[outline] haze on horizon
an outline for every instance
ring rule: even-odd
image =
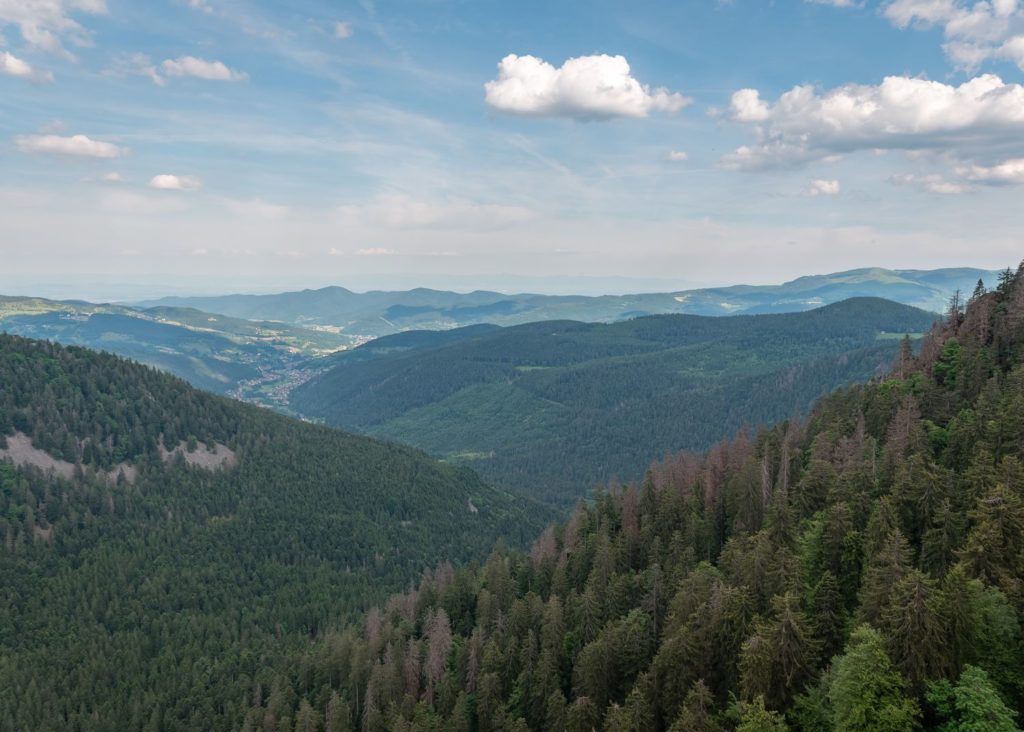
[[[427,287],[587,294],[781,282],[798,276],[870,266],[924,269],[952,266],[999,268],[1019,261],[1024,151],[1024,11],[1020,2],[810,0],[772,4],[743,0],[638,5],[451,2],[274,3],[251,0],[0,0],[0,258],[0,293],[117,300],[175,294],[278,291],[338,284],[355,290]]]

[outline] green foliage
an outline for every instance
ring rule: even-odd
[[[978,294],[966,312],[937,326],[902,374],[838,391],[817,404],[806,422],[789,422],[721,442],[704,455],[682,453],[651,466],[641,486],[614,484],[574,510],[567,522],[544,531],[528,554],[498,548],[484,566],[466,565],[440,585],[434,578],[393,598],[360,629],[332,630],[292,663],[312,675],[293,682],[295,699],[337,690],[347,699],[398,698],[410,650],[429,642],[429,620],[443,607],[452,617],[452,653],[435,684],[474,702],[459,706],[418,690],[418,704],[430,705],[441,728],[704,731],[795,728],[806,732],[901,732],[961,722],[979,710],[1000,724],[1024,703],[1024,664],[1020,624],[1024,547],[1024,423],[1015,413],[1024,398],[1024,278],[1022,274],[997,293]],[[374,708],[380,729],[420,729],[412,704]],[[954,386],[937,378],[933,367],[954,336],[962,354]],[[247,713],[265,721],[267,702],[253,704]],[[421,687],[428,679],[422,672],[406,689]],[[979,372],[962,364],[988,364]],[[938,428],[950,439],[932,439]]]
[[[834,732],[908,732],[914,729],[919,712],[916,703],[905,695],[906,684],[885,653],[882,636],[869,626],[863,625],[853,631],[845,653],[834,661],[833,675],[828,695],[831,706]]]
[[[764,698],[759,696],[751,703],[745,704],[743,710],[739,726],[736,728],[736,732],[788,732],[789,728],[782,717],[776,712],[766,709]]]
[[[1,342],[0,425],[38,439],[51,456],[82,461],[70,481],[0,465],[0,689],[0,729],[25,729],[468,730],[722,730],[909,731],[924,726],[1011,723],[1024,702],[1020,619],[1024,595],[1024,270],[955,312],[890,377],[843,389],[818,402],[808,418],[734,436],[701,455],[681,453],[651,466],[641,486],[613,484],[539,536],[527,553],[500,541],[483,565],[469,561],[502,533],[514,544],[534,533],[539,514],[482,485],[471,473],[432,462],[417,452],[292,421],[194,392],[172,378],[105,356],[13,339]],[[237,467],[212,472],[160,458],[160,437],[227,445],[239,455]],[[549,354],[565,359],[618,349],[623,342],[591,338],[573,329]],[[934,370],[953,338],[960,349],[954,384]],[[97,469],[125,462],[138,469],[137,480],[108,481]],[[406,588],[351,623],[357,608],[402,585]],[[440,556],[466,563],[441,565],[407,585],[411,573]],[[633,321],[624,327],[646,348],[649,323]],[[470,376],[495,367],[495,361],[465,362]],[[528,338],[542,343],[551,333],[527,329]]]
[[[336,367],[292,392],[291,405],[297,411],[337,426],[408,443],[474,468],[495,484],[555,503],[571,504],[582,492],[612,476],[637,477],[652,458],[681,449],[703,449],[746,424],[773,423],[805,410],[815,398],[842,384],[869,378],[891,364],[899,342],[877,340],[880,333],[918,332],[929,328],[935,316],[890,302],[858,298],[804,313],[720,318],[679,315],[641,318],[608,324],[553,321],[480,332],[391,336],[334,357]],[[738,520],[761,515],[757,510]]]
[[[0,462],[0,719],[0,730],[90,729],[225,729],[242,727],[251,699],[267,703],[279,720],[289,716],[292,726],[318,728],[326,718],[343,730],[358,713],[354,698],[311,695],[293,692],[290,657],[327,628],[352,619],[391,590],[402,587],[442,556],[465,561],[484,552],[499,535],[520,543],[542,526],[543,515],[484,485],[470,472],[440,464],[416,451],[303,423],[195,390],[175,378],[112,356],[0,335],[0,435],[20,430],[56,458],[81,461],[70,480]],[[234,468],[212,471],[160,458],[160,446],[192,438],[231,446],[239,460]],[[124,460],[138,471],[135,480],[111,481],[95,470]]]
[[[944,679],[933,683],[928,694],[928,701],[932,704],[940,718],[944,720],[938,728],[939,732],[1015,732],[1020,729],[1015,722],[1016,714],[1006,706],[983,669],[967,665],[955,685]]]
[[[309,358],[324,355],[351,345],[356,339],[335,329],[314,330],[297,325],[244,320],[188,308],[157,307],[145,309],[120,305],[98,305],[76,301],[60,301],[0,296],[0,330],[11,334],[108,351],[175,374],[197,387],[220,393],[235,395],[274,405],[272,387],[293,378],[291,372]]]

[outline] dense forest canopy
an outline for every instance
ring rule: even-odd
[[[440,557],[463,561],[485,553],[499,536],[523,543],[542,526],[546,512],[487,487],[471,472],[439,463],[414,450],[294,420],[193,389],[175,377],[105,354],[0,334],[0,451],[30,437],[34,454],[75,466],[68,475],[0,462],[0,730],[232,729],[240,726],[254,685],[269,685],[275,668],[300,646],[415,577]],[[189,463],[218,442],[238,458],[230,467],[208,470]],[[169,458],[167,450],[181,444],[181,454]],[[111,475],[111,466],[132,467]]]
[[[816,398],[840,385],[869,378],[892,361],[901,334],[928,331],[936,316],[913,308],[873,298],[857,298],[803,313],[718,318],[686,315],[644,317],[617,323],[544,322],[502,329],[481,326],[443,333],[397,334],[332,357],[337,366],[291,393],[294,410],[337,426],[407,443],[473,468],[493,484],[568,507],[581,495],[615,475],[627,480],[641,474],[650,461],[682,449],[703,449],[747,424],[771,424],[806,410]]]
[[[1024,267],[1006,272],[993,293],[979,285],[964,310],[956,300],[916,355],[905,341],[890,373],[865,385],[847,387],[820,401],[807,421],[789,421],[753,434],[744,431],[701,455],[684,453],[654,465],[641,484],[611,489],[539,535],[528,554],[497,547],[484,565],[470,564],[453,573],[443,568],[367,615],[361,626],[329,632],[252,696],[244,730],[537,730],[808,731],[1015,730],[1024,707],[1024,648],[1021,633],[1024,593]]]

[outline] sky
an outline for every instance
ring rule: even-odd
[[[589,294],[782,281],[798,276],[868,266],[912,268],[1015,266],[1024,250],[1024,3],[1013,0],[690,0],[679,2],[428,0],[333,2],[322,0],[0,0],[0,293],[113,300],[188,293],[267,292],[335,284],[358,290],[422,286]]]

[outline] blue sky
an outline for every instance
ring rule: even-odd
[[[1016,0],[947,0],[734,2],[361,2],[214,0],[0,0],[0,292],[114,299],[175,292],[262,291],[339,283],[354,288],[424,286],[582,292],[664,289],[694,285],[781,281],[798,275],[856,267],[1006,266],[1020,260],[1024,153],[1024,10]]]

